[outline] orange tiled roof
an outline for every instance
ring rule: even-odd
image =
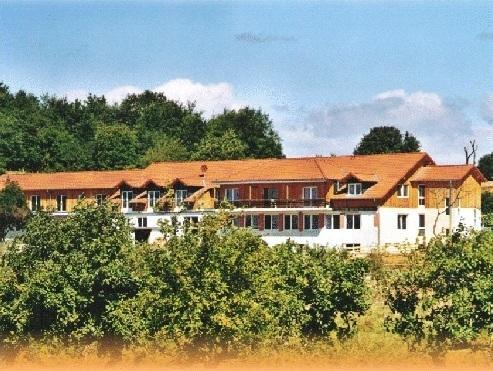
[[[435,165],[431,166],[426,166],[419,169],[410,180],[416,182],[421,181],[425,182],[430,181],[434,181],[438,182],[443,181],[463,181],[468,175],[472,174],[477,181],[481,183],[486,181],[485,177],[481,173],[475,166],[471,165]]]
[[[368,182],[377,182],[369,188],[360,196],[349,196],[345,194],[335,195],[333,199],[356,199],[378,199],[383,198],[390,192],[404,179],[412,175],[412,174],[418,166],[426,164],[433,164],[432,159],[424,152],[416,153],[405,153],[351,156],[344,156],[317,158],[317,161],[324,175],[329,179],[342,179],[350,173],[367,179]]]

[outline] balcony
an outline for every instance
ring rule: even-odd
[[[267,199],[245,200],[227,201],[231,204],[238,208],[292,208],[315,207],[324,207],[329,203],[324,199],[318,198],[316,199]]]

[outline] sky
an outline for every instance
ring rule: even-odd
[[[55,94],[72,100],[85,98],[89,92],[105,96],[111,102],[117,102],[130,93],[137,93],[145,89],[163,92],[169,97],[183,102],[194,101],[207,118],[222,112],[224,108],[235,109],[245,106],[259,108],[268,113],[283,141],[284,152],[289,156],[350,154],[361,137],[373,126],[390,125],[412,132],[420,141],[423,147],[438,163],[464,163],[463,147],[474,138],[479,145],[479,156],[493,151],[493,3],[489,1],[281,1],[206,1],[115,1],[4,1],[0,0],[0,79],[14,91],[23,89],[35,94]]]

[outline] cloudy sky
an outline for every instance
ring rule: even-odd
[[[492,2],[452,1],[365,1],[310,2],[306,1],[95,1],[0,1],[0,78],[14,90],[24,89],[37,94],[47,93],[65,95],[70,99],[83,98],[90,91],[116,102],[127,94],[149,89],[163,92],[169,97],[183,101],[194,101],[207,117],[219,113],[225,108],[236,108],[247,105],[261,108],[270,115],[283,140],[286,155],[350,154],[361,136],[373,126],[389,124],[414,133],[428,152],[439,162],[463,162],[463,147],[471,139],[477,139],[480,154],[493,152],[493,6]]]

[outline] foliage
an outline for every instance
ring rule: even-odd
[[[447,239],[434,239],[423,251],[412,255],[408,267],[397,272],[390,283],[386,296],[386,303],[392,312],[386,319],[386,326],[388,330],[407,339],[412,347],[425,343],[432,353],[440,355],[446,350],[470,345],[483,332],[493,335],[493,231],[469,232],[460,230]]]
[[[482,173],[487,179],[492,180],[493,180],[493,152],[485,155],[480,158],[478,163],[478,167]]]
[[[189,159],[189,153],[186,147],[178,140],[173,138],[163,137],[156,138],[153,143],[153,146],[148,149],[142,157],[140,165],[144,167],[154,162],[176,161],[180,161]]]
[[[129,251],[132,247],[129,227],[126,219],[120,212],[109,205],[98,207],[92,205],[84,206],[79,204],[74,213],[65,219],[58,219],[45,213],[37,213],[27,225],[22,241],[11,245],[4,256],[0,277],[0,336],[4,345],[18,346],[29,340],[68,341],[82,343],[104,338],[111,339],[119,333],[112,320],[110,310],[112,303],[136,295],[139,286],[134,273],[127,264]]]
[[[109,105],[104,97],[99,97],[91,94],[83,101],[70,102],[65,98],[50,96],[37,97],[21,90],[13,94],[6,85],[0,83],[0,170],[52,171],[90,169],[112,169],[142,166],[152,161],[189,160],[205,139],[213,137],[228,139],[233,131],[238,148],[228,147],[227,156],[257,158],[283,156],[279,137],[273,129],[271,120],[261,111],[247,108],[236,111],[227,111],[209,120],[204,119],[193,103],[184,105],[166,98],[163,94],[146,91],[141,94],[131,94],[119,104]]]
[[[481,212],[484,214],[493,213],[493,192],[483,192],[481,196]]]
[[[215,137],[220,137],[230,130],[236,134],[240,141],[246,145],[245,154],[249,157],[254,158],[283,157],[280,138],[273,128],[272,122],[266,114],[252,108],[246,107],[238,110],[227,110],[211,119],[208,124],[208,132]]]
[[[369,133],[363,136],[360,142],[354,150],[354,155],[362,155],[386,153],[407,152],[418,152],[420,149],[420,143],[414,136],[406,131],[404,135],[403,135],[398,128],[389,126],[372,127]]]
[[[192,156],[193,159],[202,160],[229,160],[245,158],[247,151],[247,147],[239,138],[232,129],[228,129],[223,135],[217,136],[209,134],[203,138],[198,147],[196,152]]]
[[[182,237],[171,232],[164,248],[147,247],[141,258],[134,263],[140,274],[140,280],[149,284],[134,298],[120,302],[114,309],[113,314],[122,331],[121,335],[127,342],[138,343],[151,339],[158,342],[175,342],[180,349],[204,350],[225,353],[237,350],[242,347],[283,342],[332,335],[341,338],[351,335],[354,331],[355,319],[367,309],[367,289],[364,278],[367,267],[362,259],[351,260],[341,253],[324,249],[310,249],[289,244],[270,249],[257,235],[248,230],[231,227],[231,216],[225,212],[218,215],[206,217],[196,229],[189,229]]]
[[[4,240],[9,230],[16,228],[22,228],[30,213],[27,207],[24,195],[22,191],[16,183],[8,181],[3,190],[0,191],[0,241]]]

